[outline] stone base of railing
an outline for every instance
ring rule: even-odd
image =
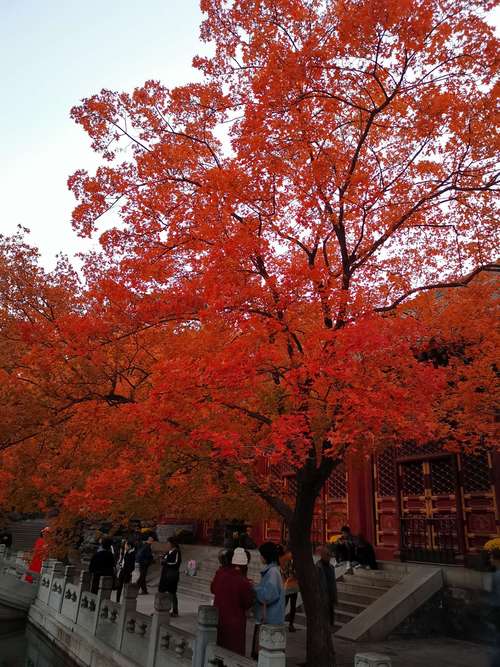
[[[75,662],[83,667],[200,667],[222,667],[251,667],[252,661],[215,646],[218,618],[217,608],[202,605],[199,609],[196,634],[189,633],[170,624],[169,611],[171,600],[167,594],[156,594],[154,613],[150,616],[137,611],[137,585],[124,586],[121,604],[111,601],[111,577],[101,577],[98,594],[90,593],[91,583],[88,573],[82,572],[76,582],[74,570],[59,563],[44,563],[36,599],[29,612],[29,621]],[[285,626],[264,626],[260,629],[261,642],[258,667],[285,667]]]

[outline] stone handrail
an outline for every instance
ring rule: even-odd
[[[156,594],[154,613],[150,616],[137,611],[137,585],[129,584],[124,586],[121,604],[111,601],[112,577],[100,577],[98,593],[90,593],[91,575],[82,571],[76,583],[74,567],[65,567],[54,560],[43,563],[37,595],[30,611],[30,621],[80,664],[117,664],[114,658],[119,654],[119,664],[130,667],[250,667],[253,661],[216,646],[218,611],[214,606],[199,606],[196,634],[190,633],[170,624],[169,612],[171,601],[169,594]],[[285,626],[264,626],[260,630],[259,667],[285,667]]]

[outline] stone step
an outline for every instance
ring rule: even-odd
[[[13,550],[28,551],[32,550],[35,542],[40,536],[40,531],[47,525],[47,521],[43,519],[32,519],[34,520],[11,521],[7,529],[12,533],[13,541],[12,548]]]
[[[364,578],[366,577],[359,577],[355,575],[345,575],[337,581],[342,582],[347,584],[351,584],[359,586],[364,586],[370,588],[374,588],[386,591],[393,587],[394,584],[382,581],[383,580]]]
[[[391,587],[400,581],[402,578],[391,574],[390,575],[379,571],[366,570],[362,569],[354,569],[352,575],[344,575],[344,577],[351,576],[357,579],[374,583],[375,585]]]
[[[350,581],[346,582],[341,580],[337,582],[337,588],[338,592],[355,593],[372,598],[372,602],[389,590],[385,587],[380,587],[372,585],[358,584]]]
[[[352,602],[365,607],[369,606],[374,600],[378,599],[379,596],[374,596],[361,593],[357,592],[353,592],[341,591],[339,588],[339,584],[337,584],[338,592],[338,600],[344,602],[348,603]]]
[[[357,601],[353,601],[347,600],[339,596],[336,606],[336,610],[337,609],[350,612],[355,614],[355,615],[359,613],[368,607],[370,603],[361,603]]]

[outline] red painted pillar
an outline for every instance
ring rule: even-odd
[[[361,459],[352,457],[347,463],[348,477],[348,506],[349,526],[354,534],[362,534],[366,540],[373,544],[375,539],[374,512],[374,498],[371,457]]]

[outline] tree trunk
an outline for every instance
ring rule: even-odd
[[[335,667],[335,654],[329,617],[329,611],[327,602],[321,592],[316,568],[314,563],[311,539],[311,532],[315,503],[322,486],[329,475],[334,465],[332,461],[329,461],[314,470],[309,469],[306,474],[297,474],[298,488],[294,513],[289,522],[290,545],[304,605],[307,622],[307,667]]]

